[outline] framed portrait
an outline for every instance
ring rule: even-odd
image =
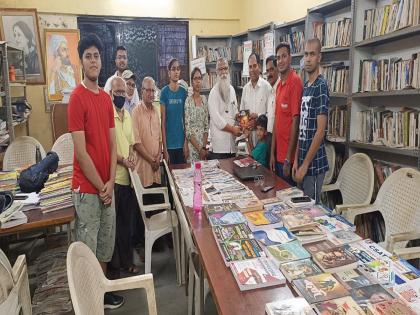
[[[45,84],[45,77],[39,31],[38,22],[38,18],[36,9],[0,9],[0,33],[1,39],[6,41],[14,47],[22,49],[24,53],[24,59],[27,82],[29,84]]]
[[[77,48],[80,35],[78,29],[45,29],[45,60],[47,84],[47,97],[49,102],[54,102],[67,103],[72,90],[81,82],[81,72]]]

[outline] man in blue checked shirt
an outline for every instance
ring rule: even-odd
[[[329,95],[327,83],[323,76],[319,74],[319,70],[321,58],[321,45],[319,39],[315,38],[307,41],[305,47],[304,66],[308,79],[304,86],[301,105],[299,133],[295,161],[292,172],[293,178],[303,190],[305,194],[319,202],[321,190],[325,174],[329,168],[325,148],[324,141],[327,124],[329,101]]]

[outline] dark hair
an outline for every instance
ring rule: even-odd
[[[277,60],[276,56],[272,55],[266,58],[266,66],[271,60],[273,63],[274,67],[277,67]]]
[[[259,55],[255,52],[253,52],[249,55],[248,60],[248,64],[250,59],[253,55],[255,57],[258,65],[260,65],[260,59]]]
[[[118,51],[123,51],[127,52],[127,50],[124,46],[120,45],[119,47],[118,45],[115,51],[115,59],[117,56]]]
[[[85,50],[93,46],[97,48],[100,54],[102,52],[103,48],[102,42],[101,41],[97,35],[95,34],[90,33],[85,36],[79,41],[78,46],[78,52],[80,60],[82,60],[83,54]]]
[[[289,56],[291,53],[290,44],[286,42],[280,42],[276,47],[276,55],[278,51],[278,50],[282,48],[286,48],[288,52]]]
[[[179,62],[178,59],[174,58],[173,58],[169,61],[168,66],[168,71],[170,71],[173,64],[173,63],[178,62]]]
[[[191,85],[193,81],[193,78],[196,72],[199,72],[202,77],[202,73],[201,71],[198,67],[194,67],[194,68],[191,72]]]
[[[16,26],[19,27],[28,41],[28,48],[35,47],[35,43],[34,34],[26,23],[22,21],[19,21],[14,24],[12,29],[14,29]]]
[[[266,131],[267,129],[268,119],[266,115],[265,114],[261,114],[257,119],[256,124],[256,126],[259,126],[265,129]]]

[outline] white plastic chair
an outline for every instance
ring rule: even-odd
[[[12,269],[12,267],[8,259],[2,250],[0,248],[0,289],[1,293],[0,306],[0,314],[16,315],[20,314],[27,315],[31,315],[32,313],[31,299],[29,287],[28,275],[25,255],[19,255]]]
[[[12,171],[18,168],[24,167],[32,165],[36,163],[36,148],[38,145],[41,155],[43,159],[46,155],[46,154],[44,149],[39,141],[32,137],[27,136],[23,136],[15,139],[8,147],[5,153],[3,164],[3,171]]]
[[[65,133],[58,138],[53,145],[52,149],[50,150],[56,152],[59,158],[59,165],[72,165],[73,163],[74,147],[72,137],[70,133]]]
[[[323,184],[326,185],[326,184],[330,184],[333,178],[334,174],[335,166],[336,154],[335,150],[334,145],[331,144],[326,142],[325,147],[326,152],[329,168],[325,175]]]
[[[162,236],[172,232],[173,234],[173,244],[176,263],[177,275],[177,282],[180,282],[179,276],[180,272],[178,220],[175,211],[171,211],[171,206],[169,200],[167,187],[149,188],[144,188],[137,172],[135,171],[129,170],[132,184],[133,184],[140,210],[145,226],[145,273],[151,273],[151,260],[152,248],[155,241]],[[143,196],[146,194],[160,194],[164,196],[164,203],[160,204],[144,205],[143,200]],[[167,210],[153,215],[149,218],[146,217],[146,212],[154,211],[157,210]]]
[[[330,191],[339,190],[342,196],[343,204],[341,205],[336,205],[336,212],[341,213],[345,207],[362,206],[370,204],[372,197],[374,185],[374,168],[371,160],[365,153],[356,153],[349,158],[343,165],[335,183],[322,186],[322,192],[326,192]]]
[[[157,315],[153,275],[151,274],[140,275],[114,280],[109,280],[105,277],[97,259],[88,246],[81,242],[75,242],[70,245],[67,255],[67,271],[70,293],[75,314],[77,315],[96,314],[104,314],[104,296],[105,292],[109,292],[136,289],[145,289],[147,298],[148,308],[148,314]]]
[[[204,274],[204,270],[199,261],[199,255],[192,237],[190,228],[184,212],[184,210],[178,196],[173,178],[165,160],[163,160],[168,180],[168,186],[170,187],[176,212],[180,223],[181,231],[181,267],[182,273],[181,282],[182,284],[186,283],[186,267],[188,264],[188,315],[193,314],[193,307],[194,309],[194,314],[202,314],[204,311],[204,306],[205,298],[209,291],[209,286]],[[184,257],[183,253],[186,253],[186,257]]]
[[[393,252],[399,256],[406,259],[420,258],[420,247],[404,248],[409,240],[420,239],[420,234],[419,230],[420,222],[420,172],[411,168],[401,168],[390,175],[385,181],[380,188],[376,199],[372,205],[354,207],[350,207],[342,213],[349,221],[353,223],[357,215],[378,211],[382,214],[385,222],[385,241],[381,245],[385,247],[388,251]]]

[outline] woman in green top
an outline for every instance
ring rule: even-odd
[[[268,146],[266,138],[267,136],[267,124],[268,120],[266,115],[262,114],[257,118],[256,125],[256,135],[258,141],[254,148],[253,144],[250,130],[246,129],[245,133],[247,136],[246,142],[247,141],[248,152],[251,152],[252,159],[254,159],[264,166],[268,168],[268,160],[267,158]]]
[[[200,95],[202,79],[202,74],[199,68],[195,67],[191,73],[191,84],[193,88],[193,95],[187,97],[185,104],[185,123],[186,135],[188,142],[190,157],[190,163],[199,160],[206,160],[208,152],[206,149],[209,125],[209,116],[206,96]]]

